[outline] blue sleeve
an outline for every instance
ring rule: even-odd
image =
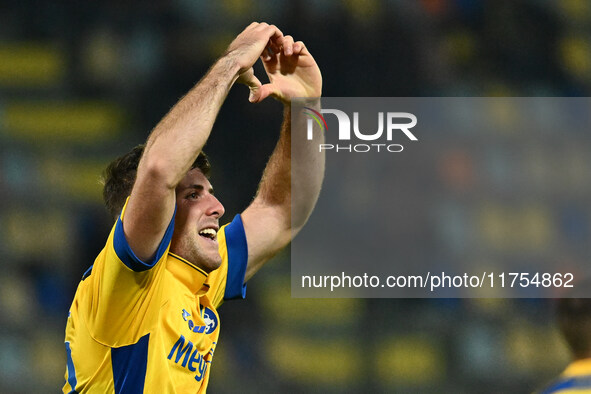
[[[143,261],[137,257],[130,247],[125,236],[122,223],[121,216],[118,217],[115,229],[113,242],[115,251],[118,257],[127,267],[136,272],[146,271],[155,266],[156,263],[160,260],[170,244],[174,228],[174,218],[174,213],[154,257],[146,262]],[[176,206],[175,208],[175,215],[176,213]]]
[[[244,299],[246,295],[246,285],[244,281],[248,257],[247,243],[243,225],[240,215],[236,215],[231,223],[225,227],[226,244],[228,256],[228,269],[224,300],[239,299]]]

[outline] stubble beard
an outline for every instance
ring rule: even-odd
[[[213,271],[221,266],[221,257],[217,249],[213,252],[213,246],[205,245],[200,244],[207,241],[198,239],[199,235],[195,236],[187,236],[180,240],[178,247],[173,248],[179,252],[173,252],[184,258],[208,273]]]

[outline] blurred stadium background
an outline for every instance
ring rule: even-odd
[[[56,2],[1,0],[0,5],[0,277],[0,393],[54,393],[62,387],[65,364],[63,340],[67,311],[79,280],[102,247],[111,225],[101,200],[100,172],[113,157],[144,141],[152,127],[201,76],[240,30],[252,21],[268,21],[307,43],[323,71],[325,96],[588,96],[591,84],[591,2],[584,0],[345,0],[268,1],[238,0],[203,1],[187,0]],[[514,393],[531,392],[563,369],[569,356],[553,325],[550,300],[367,300],[363,299],[317,300],[290,298],[288,253],[283,253],[249,283],[247,301],[226,303],[220,310],[223,328],[210,383],[211,393],[287,392]],[[249,106],[245,87],[237,87],[229,94],[206,150],[213,161],[213,183],[226,208],[226,220],[247,206],[275,140],[281,119],[280,105],[272,101]],[[572,236],[590,240],[590,209],[548,205],[541,208],[571,217],[544,237]],[[453,182],[463,175],[456,165],[443,166],[440,182]],[[499,219],[524,207],[519,205],[497,213],[500,232],[511,223]],[[516,247],[507,237],[499,237],[498,247]],[[590,184],[589,174],[583,172],[574,184]],[[452,157],[469,160],[470,151],[455,152]],[[534,233],[543,220],[532,220],[527,224]]]

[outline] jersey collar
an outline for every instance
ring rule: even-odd
[[[175,254],[169,252],[169,257],[167,261],[167,269],[194,294],[199,295],[205,294],[210,287],[204,282],[207,280],[208,274],[202,269],[185,259]]]

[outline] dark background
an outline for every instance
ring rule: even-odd
[[[67,312],[79,279],[103,246],[111,224],[101,200],[100,172],[110,160],[145,140],[150,130],[177,100],[194,85],[238,33],[252,21],[267,21],[306,43],[323,72],[323,96],[588,96],[591,77],[591,4],[583,0],[498,1],[442,0],[253,1],[245,0],[200,1],[50,2],[0,1],[0,199],[0,393],[54,392],[62,386],[65,369],[63,338]],[[353,299],[331,300],[290,299],[288,252],[283,252],[249,283],[248,300],[228,303],[220,309],[223,329],[210,380],[210,392],[338,392],[469,393],[530,392],[562,370],[569,356],[552,323],[551,301],[498,299],[392,300]],[[213,163],[212,183],[226,208],[226,221],[246,207],[255,193],[257,182],[276,140],[281,119],[281,105],[269,100],[256,106],[247,102],[247,88],[235,86],[223,107],[206,149]],[[564,230],[589,240],[589,207],[560,207],[574,223],[552,233],[559,237]]]

